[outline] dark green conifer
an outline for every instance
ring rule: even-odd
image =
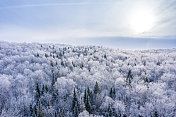
[[[131,84],[133,77],[130,69],[128,72],[128,74],[126,80],[126,85],[131,86]]]
[[[110,94],[109,94],[112,99],[113,97],[113,89],[111,87],[110,92]]]
[[[44,117],[44,115],[42,107],[40,100],[39,101],[39,106],[38,104],[39,110],[38,108],[39,112],[38,110],[39,114],[38,112],[38,117]]]
[[[41,95],[40,92],[40,88],[38,83],[36,83],[36,100],[38,101]]]
[[[87,92],[86,88],[84,92],[84,96],[83,100],[86,105],[87,96]]]
[[[109,117],[112,117],[113,115],[113,110],[110,104],[108,107],[108,113]]]
[[[79,108],[77,94],[76,89],[74,87],[73,97],[72,106],[72,110],[74,117],[78,117],[79,112]]]
[[[100,89],[97,81],[94,87],[94,94],[100,94]]]
[[[33,117],[36,117],[37,115],[37,108],[35,104],[33,111]]]
[[[30,116],[34,115],[33,114],[33,108],[31,103],[30,105]]]
[[[45,86],[43,84],[42,88],[41,95],[43,95],[45,91]]]
[[[85,105],[86,109],[90,114],[91,112],[91,105],[89,96],[87,96],[87,99]]]

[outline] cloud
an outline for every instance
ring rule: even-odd
[[[106,1],[97,2],[93,1],[88,1],[90,2],[67,2],[53,3],[46,3],[38,4],[40,3],[36,4],[35,3],[33,4],[26,4],[20,5],[6,6],[0,7],[1,9],[4,8],[10,9],[13,8],[19,8],[34,7],[43,7],[58,6],[79,6],[86,5],[90,5],[95,4],[93,5],[97,4],[95,5],[101,4],[102,5],[111,4],[114,2],[110,1],[112,2],[108,1],[110,2]]]
[[[52,3],[38,4],[30,4],[20,5],[8,6],[0,7],[3,8],[8,8],[6,9],[13,8],[20,8],[33,7],[42,7],[55,6],[72,6],[85,5],[90,4],[86,2],[78,2],[76,3]]]
[[[163,38],[162,37],[155,36],[157,37],[150,36],[146,37],[142,36],[143,37],[138,37],[131,35],[126,35],[122,33],[113,32],[103,31],[105,32],[99,31],[92,31],[84,29],[73,29],[57,30],[53,30],[47,31],[49,30],[44,30],[36,31],[38,30],[27,29],[16,27],[11,27],[9,28],[5,28],[0,30],[0,41],[4,41],[21,42],[41,42],[56,43],[77,44],[75,45],[86,43],[84,42],[88,42],[87,39],[94,39],[103,38],[107,39],[109,38],[126,37],[142,39],[145,38],[159,39]],[[172,37],[167,37],[163,39],[168,39]],[[175,39],[175,35],[172,39]],[[122,38],[121,38],[122,40],[124,39]]]
[[[120,34],[109,32],[104,32],[104,33],[96,31],[97,32],[84,29],[74,29],[56,30],[49,31],[47,30],[37,31],[35,30],[27,29],[16,27],[12,27],[14,28],[6,28],[2,30],[0,30],[0,40],[3,41],[7,41],[5,40],[11,41],[15,40],[17,41],[21,40],[29,42],[41,41],[49,41],[49,42],[53,40],[60,42],[66,42],[71,41],[75,39],[95,38],[104,37],[114,37]]]
[[[61,31],[51,32],[40,32],[32,31],[21,29],[16,29],[15,31],[13,30],[0,31],[0,41],[17,42],[21,42],[19,43],[26,42],[31,42],[48,43],[63,44],[80,46],[81,45],[98,45],[108,47],[118,48],[127,49],[137,49],[156,48],[170,48],[175,47],[175,44],[176,40],[172,39],[165,38],[159,39],[160,38],[155,39],[151,38],[145,38],[125,37],[119,37],[118,35],[109,33],[108,32],[104,33],[95,32],[91,32],[84,30],[73,30],[65,31],[59,32]]]
[[[31,2],[27,4],[21,3],[23,5],[19,5],[19,3],[12,3],[17,5],[9,6],[0,6],[1,12],[1,25],[0,30],[6,30],[4,31],[0,31],[0,38],[6,40],[4,39],[9,39],[13,40],[15,37],[17,40],[21,39],[32,40],[34,41],[38,39],[42,41],[55,40],[60,40],[64,41],[69,39],[72,40],[75,38],[90,38],[126,36],[127,37],[142,37],[157,38],[169,36],[176,37],[175,34],[176,26],[175,28],[176,21],[174,20],[176,16],[175,7],[175,0],[171,0],[171,2],[164,0],[157,1],[149,0],[140,0],[146,2],[140,2],[137,0],[132,1],[130,0],[89,0],[85,2],[82,2],[73,0],[72,2],[48,3],[41,1],[42,3]],[[139,34],[133,34],[133,30],[129,29],[129,15],[134,8],[141,5],[148,7],[154,12],[158,11],[155,15],[157,20],[156,24],[152,30],[145,33]],[[37,7],[50,7],[45,9],[41,8],[35,9]],[[13,28],[14,25],[22,29]],[[55,6],[67,6],[65,7],[53,7]],[[8,27],[13,27],[9,31]],[[19,8],[24,8],[24,10],[18,9]],[[80,7],[84,5],[87,7]],[[3,24],[5,27],[1,28]],[[31,9],[25,9],[26,7]]]

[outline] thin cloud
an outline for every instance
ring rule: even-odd
[[[40,4],[32,4],[20,5],[10,6],[0,7],[3,8],[8,8],[6,9],[15,8],[20,8],[33,7],[42,7],[55,6],[78,6],[83,5],[87,5],[90,3],[84,2],[81,2],[77,3],[54,3]]]

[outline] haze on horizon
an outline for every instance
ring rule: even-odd
[[[99,45],[118,48],[136,49],[155,48],[172,48],[176,47],[176,0],[117,0],[66,0],[68,1],[60,0],[32,0],[28,1],[24,0],[0,0],[0,41],[21,42],[30,42],[53,43],[59,43],[77,45]]]

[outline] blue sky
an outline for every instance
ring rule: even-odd
[[[0,0],[0,41],[25,42],[39,42],[60,43],[78,45],[101,45],[110,47],[121,48],[133,49],[158,48],[171,48],[176,47],[176,0]],[[142,15],[137,15],[141,13],[144,14],[144,18],[147,11],[148,17],[141,19]],[[145,27],[151,25],[148,29]],[[141,31],[134,32],[139,29]],[[140,21],[142,20],[146,20],[145,22]],[[147,21],[152,19],[152,21]]]

